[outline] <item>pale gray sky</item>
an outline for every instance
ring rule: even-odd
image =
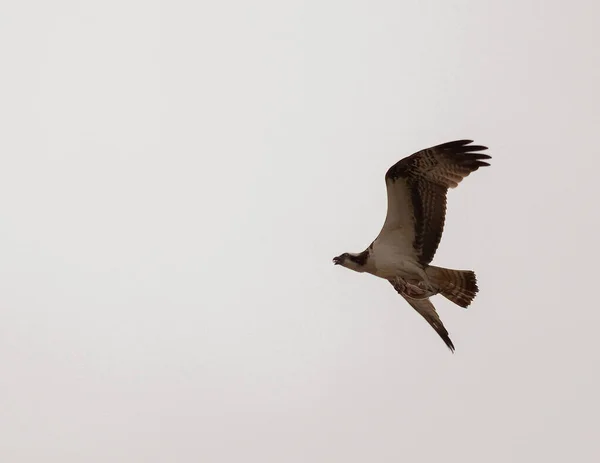
[[[204,2],[116,1],[5,1],[0,16],[0,153],[0,462],[299,462],[597,462],[600,458],[600,390],[597,288],[600,94],[599,5],[594,1],[253,1]],[[384,173],[391,164],[419,149],[462,137],[489,146],[493,166],[475,173],[450,193],[446,230],[434,264],[476,270],[482,292],[466,312],[440,297],[433,299],[457,347],[455,356],[387,282],[332,266],[331,258],[344,251],[362,251],[378,233],[386,213]]]

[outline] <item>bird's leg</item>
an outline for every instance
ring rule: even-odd
[[[397,275],[394,279],[394,286],[397,291],[402,294],[404,294],[406,290],[407,286],[407,285],[406,281],[402,278],[398,276]]]
[[[423,299],[428,297],[427,290],[427,284],[419,279],[419,281],[415,280],[403,280],[404,284],[403,294],[408,297],[415,299]],[[422,285],[425,284],[425,287]]]

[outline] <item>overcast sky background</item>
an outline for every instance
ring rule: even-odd
[[[368,462],[597,462],[600,456],[598,261],[600,83],[599,8],[597,1],[265,1],[183,2],[117,0],[98,2],[4,1],[0,18],[0,460],[4,462]],[[380,231],[386,208],[384,173],[391,164],[422,148],[463,137],[491,147],[492,167],[478,171],[449,193],[447,226],[434,264],[477,271],[481,292],[467,311],[440,297],[433,298],[457,348],[455,356],[386,281],[333,266],[330,259],[344,251],[362,251]]]

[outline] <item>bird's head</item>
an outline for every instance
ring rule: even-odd
[[[345,254],[342,254],[333,258],[333,261],[334,265],[344,265],[344,263],[348,256],[348,253],[343,253]]]
[[[355,271],[362,272],[364,271],[363,267],[364,267],[366,257],[365,253],[354,254],[350,253],[344,253],[340,255],[333,258],[334,265],[340,265]]]

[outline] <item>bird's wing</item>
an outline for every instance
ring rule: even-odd
[[[377,240],[391,243],[395,242],[406,251],[405,255],[414,255],[421,264],[425,265],[431,262],[439,245],[444,227],[446,208],[446,195],[448,188],[454,188],[468,175],[483,166],[490,166],[485,160],[491,156],[476,152],[488,149],[484,146],[471,145],[472,140],[458,140],[419,151],[403,159],[391,167],[387,172],[385,178],[387,190],[388,206],[386,220]]]
[[[435,308],[429,298],[423,299],[414,299],[404,296],[402,287],[392,280],[389,280],[392,285],[417,312],[429,323],[442,339],[450,350],[454,352],[455,348],[449,336],[448,332],[444,326]]]

